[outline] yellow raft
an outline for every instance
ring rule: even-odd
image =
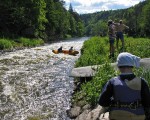
[[[60,52],[57,50],[52,50],[52,52],[56,54],[63,53],[65,54],[74,55],[74,56],[80,52],[73,50],[71,51],[67,50],[63,50]]]

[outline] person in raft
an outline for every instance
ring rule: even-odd
[[[57,49],[60,54],[62,51],[62,45],[61,47]]]
[[[133,72],[133,68],[135,67],[139,67],[139,64],[140,58],[136,56],[126,52],[123,52],[119,54],[117,58],[117,65],[120,72],[120,75],[109,80],[104,87],[101,94],[100,93],[99,101],[98,101],[100,106],[101,105],[103,108],[104,109],[100,112],[102,113],[109,112],[109,119],[112,120],[150,120],[150,92],[148,84],[146,80],[144,80],[144,78],[137,77]]]
[[[69,50],[69,52],[72,52],[73,50],[73,46],[71,46]]]
[[[115,25],[116,29],[116,47],[118,51],[119,49],[118,45],[119,41],[120,38],[122,45],[122,46],[121,50],[124,51],[125,44],[124,41],[124,37],[123,33],[125,29],[129,29],[129,27],[122,23],[124,22],[121,20],[120,19],[119,23],[112,23]]]
[[[110,53],[109,58],[115,57],[114,56],[114,44],[116,35],[115,30],[115,25],[114,25],[112,20],[109,20],[108,23],[108,33],[109,39],[110,49]]]

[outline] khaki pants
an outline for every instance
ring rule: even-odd
[[[110,120],[144,120],[145,119],[145,115],[136,115],[132,113],[125,111],[117,110],[113,110],[115,111],[111,111],[109,115]]]

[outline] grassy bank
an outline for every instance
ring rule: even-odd
[[[75,93],[73,97],[73,104],[76,104],[82,106],[88,103],[89,104],[90,104],[93,106],[97,104],[97,101],[102,89],[104,85],[110,78],[119,74],[119,72],[114,70],[110,65],[111,62],[115,62],[116,60],[116,58],[120,51],[115,51],[115,55],[114,59],[110,59],[108,58],[109,52],[109,47],[108,38],[106,38],[94,37],[84,42],[84,44],[82,48],[82,54],[76,63],[76,67],[92,65],[100,64],[104,64],[104,66],[103,66],[99,69],[98,70],[97,74],[93,77],[91,81],[87,82],[82,84],[80,90]],[[148,49],[149,49],[150,43],[150,39],[138,38],[125,38],[126,48],[125,46],[126,51],[141,57],[141,58],[145,58],[150,57],[150,53]],[[141,76],[145,78],[148,82],[150,85],[150,71],[145,71],[145,70],[141,68],[137,70],[135,68],[135,74],[136,72],[137,76]],[[118,44],[121,46],[121,43]]]
[[[20,37],[21,38],[13,39],[0,38],[0,50],[9,50],[21,48],[28,47],[33,47],[41,45],[45,44],[43,43],[45,42],[41,39],[32,39]]]

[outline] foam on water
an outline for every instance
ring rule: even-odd
[[[52,50],[63,46],[64,49],[69,49],[72,45],[76,51],[80,51],[84,41],[88,38],[82,38],[66,42],[66,41],[43,46],[30,49],[19,50],[19,51],[2,54],[0,57],[0,103],[0,120],[26,120],[30,118],[37,118],[43,120],[69,120],[66,114],[66,109],[69,109],[71,96],[73,92],[74,84],[74,79],[71,77],[69,77],[69,74],[74,65],[76,60],[79,58],[80,54],[74,56],[63,54],[56,54],[52,53]]]

